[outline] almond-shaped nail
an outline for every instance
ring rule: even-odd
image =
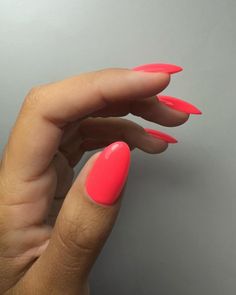
[[[185,101],[175,97],[162,95],[158,95],[157,97],[160,102],[163,103],[169,107],[179,111],[182,112],[184,112],[190,114],[194,114],[199,115],[203,113],[196,107],[194,105],[189,103]]]
[[[130,162],[130,150],[128,145],[124,142],[114,142],[103,150],[96,160],[90,172],[87,177],[86,182],[86,187],[88,195],[93,199],[96,203],[106,205],[110,205],[114,204],[119,197],[122,189],[126,181],[128,174]]]
[[[170,74],[174,74],[179,72],[183,70],[183,68],[176,65],[170,64],[155,63],[153,64],[147,64],[135,67],[135,68],[132,69],[135,71],[154,72],[161,72]]]
[[[173,144],[178,142],[175,138],[163,132],[147,128],[145,128],[145,131],[152,136],[158,139],[160,139],[166,141],[167,143],[171,143]]]

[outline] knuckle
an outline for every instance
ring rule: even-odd
[[[56,231],[59,237],[59,241],[67,253],[77,253],[77,255],[89,255],[95,252],[102,247],[112,227],[112,221],[107,221],[106,215],[102,207],[101,210],[97,209],[98,210],[94,217],[89,216],[85,213],[75,207],[70,210],[70,215],[61,215],[59,219],[57,224]],[[103,220],[102,224],[98,225],[98,220]]]
[[[81,226],[77,220],[73,221],[65,218],[64,217],[62,223],[64,224],[60,226],[59,227],[57,231],[58,235],[61,245],[67,253],[92,253],[95,247],[95,244],[89,233],[89,225],[85,226]]]
[[[29,91],[27,95],[27,99],[34,99],[38,97],[41,89],[43,87],[41,86],[36,86],[32,87]]]
[[[35,86],[31,88],[26,96],[24,104],[28,107],[31,108],[35,108],[35,106],[36,106],[43,95],[43,91],[44,87],[42,86]]]

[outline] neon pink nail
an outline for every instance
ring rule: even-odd
[[[172,108],[176,110],[190,114],[197,114],[199,115],[203,113],[197,108],[193,105],[181,99],[170,96],[158,95],[157,97],[159,101]]]
[[[147,65],[142,65],[134,68],[133,70],[137,71],[152,72],[162,72],[172,74],[177,73],[183,70],[184,69],[180,67],[175,65],[169,64],[145,64]]]
[[[128,145],[124,142],[115,142],[105,148],[98,157],[87,178],[86,183],[86,187],[88,195],[97,203],[107,205],[111,205],[116,202],[124,185],[128,175],[129,166],[130,162],[130,150]]]
[[[171,143],[173,144],[178,142],[175,138],[165,133],[155,130],[147,128],[145,128],[145,131],[152,136],[158,139],[160,139],[166,141],[167,143]]]

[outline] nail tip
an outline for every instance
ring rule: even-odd
[[[182,99],[171,96],[163,95],[157,95],[157,99],[169,107],[188,114],[195,115],[200,115],[202,114],[201,110],[192,104],[183,100]]]
[[[177,73],[183,71],[183,67],[178,66],[174,65],[176,68],[174,72],[172,73]]]
[[[195,106],[189,103],[188,102],[190,109],[190,114],[197,115],[201,115],[202,113],[202,111]]]
[[[146,64],[139,66],[133,68],[134,71],[141,71],[154,73],[157,72],[162,72],[170,74],[174,74],[183,71],[183,68],[179,66],[171,64],[157,63],[149,63],[151,64]]]
[[[190,114],[197,115],[202,115],[202,111],[195,107],[195,106],[191,106],[194,108],[192,109]]]
[[[156,139],[162,140],[170,144],[173,144],[178,143],[178,140],[172,136],[163,132],[152,129],[146,128],[144,128],[147,133],[155,138],[158,138]]]
[[[174,144],[178,143],[178,139],[177,141],[175,138],[171,138],[167,141],[169,142],[167,143]]]
[[[198,110],[199,111],[195,114],[198,115],[202,115],[203,114],[202,111]]]

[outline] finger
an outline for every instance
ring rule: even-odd
[[[114,102],[141,99],[158,93],[164,89],[169,83],[169,74],[161,73],[154,73],[136,72],[131,70],[117,69],[112,69],[92,73],[88,73],[59,82],[36,88],[32,90],[26,99],[7,147],[7,154],[8,166],[21,179],[25,181],[39,177],[47,168],[57,149],[63,133],[63,129],[68,122],[72,122],[84,117]]]
[[[118,117],[125,116],[130,113],[136,116],[142,117],[143,119],[165,126],[171,127],[178,126],[184,124],[188,120],[189,116],[188,112],[179,111],[170,107],[166,104],[160,101],[155,95],[151,97],[140,100],[135,100],[128,103],[121,103],[119,102],[115,104],[110,105],[103,109],[98,111],[93,114],[94,117],[100,116],[103,117],[107,117],[111,116]]]
[[[83,120],[75,131],[70,138],[67,138],[60,147],[65,153],[69,162],[72,167],[76,165],[78,161],[81,156],[82,152],[86,151],[100,148],[105,146],[115,141],[124,141],[128,144],[130,148],[138,148],[148,153],[154,154],[163,152],[168,146],[167,142],[159,138],[151,136],[139,125],[129,120],[120,118],[114,118],[90,118]]]
[[[166,105],[158,100],[156,96],[154,96],[141,101],[136,101],[131,103],[130,109],[130,113],[131,113],[136,116],[142,117],[144,119],[164,126],[171,127],[178,126],[183,124],[188,120],[189,116],[189,114],[184,112],[178,111],[171,108]]]
[[[129,145],[140,149],[148,153],[161,153],[166,149],[168,144],[160,138],[153,138],[150,134],[146,132],[144,128],[136,123],[131,121],[127,119],[119,118],[114,118],[91,118],[84,120],[81,124],[79,128],[79,132],[81,133],[81,137],[86,141],[88,139],[106,141],[110,140],[114,142],[115,141],[125,141]]]
[[[79,294],[78,286],[85,282],[91,268],[106,240],[114,224],[120,205],[119,199],[121,195],[120,194],[127,177],[129,167],[130,153],[128,146],[123,142],[116,142],[106,148],[103,152],[95,154],[85,165],[68,194],[56,222],[53,234],[48,247],[35,264],[29,275],[23,279],[28,280],[33,284],[37,273],[37,279],[40,278],[41,285],[51,287],[56,295],[58,290],[60,294]]]

